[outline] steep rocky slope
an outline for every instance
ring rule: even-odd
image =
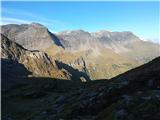
[[[1,51],[2,71],[2,75],[3,81],[9,81],[4,84],[10,84],[9,82],[14,83],[18,82],[20,78],[21,79],[26,79],[33,76],[36,77],[50,77],[60,79],[72,80],[76,78],[76,80],[80,80],[80,78],[88,79],[90,80],[86,74],[82,71],[77,70],[68,65],[67,65],[60,61],[54,59],[50,57],[45,53],[37,50],[28,50],[24,48],[20,45],[10,40],[2,34],[1,35]],[[25,72],[23,73],[21,75],[21,72]],[[59,67],[60,65],[60,69]]]
[[[25,85],[6,91],[2,91],[2,120],[12,119],[13,120],[27,120],[25,119],[34,120],[52,120],[50,119],[58,120],[62,119],[67,120],[159,120],[160,112],[160,74],[160,57],[159,57],[146,64],[120,75],[108,81],[102,80],[92,82],[80,83],[69,81],[62,81],[52,79],[36,78],[29,78],[32,80],[32,84]]]
[[[56,66],[56,65],[49,57],[46,53],[38,51],[31,51],[24,48],[16,43],[11,41],[3,35],[1,35],[2,45],[1,43],[2,56],[0,56],[4,59],[10,59],[16,61],[17,61],[22,64],[30,71],[34,74],[32,75],[45,76],[43,77],[48,76],[53,75],[53,76],[59,72]]]

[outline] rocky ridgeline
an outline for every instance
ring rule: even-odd
[[[55,61],[50,59],[52,58],[47,55],[51,55],[53,60],[58,56],[58,60],[74,68],[84,72],[89,75],[91,79],[104,79],[104,78],[108,79],[126,71],[139,65],[149,61],[158,56],[159,56],[159,45],[149,42],[145,42],[132,33],[127,31],[125,32],[111,32],[106,30],[93,33],[88,32],[83,30],[66,31],[55,34],[51,33],[47,28],[40,24],[36,23],[26,24],[18,25],[14,24],[4,25],[1,26],[1,30],[2,34],[6,36],[9,40],[15,42],[21,46],[25,48],[25,50],[21,51],[21,47],[12,49],[10,50],[14,52],[9,52],[12,58],[20,60],[23,65],[24,63],[26,68],[30,70],[39,75],[51,76],[54,77],[60,74],[60,78],[64,78],[63,71],[67,76],[67,80],[69,76],[65,69],[62,69],[60,73],[50,72],[53,71],[48,65],[49,62],[48,57],[52,63],[53,68],[57,69]],[[5,49],[7,52],[7,45]],[[38,52],[42,50],[44,52]],[[41,71],[40,68],[44,68]],[[45,65],[40,65],[40,63],[43,64]],[[44,61],[48,62],[47,64]]]
[[[159,45],[154,43],[141,40],[141,39],[131,32],[127,31],[123,32],[112,32],[104,30],[98,32],[90,33],[83,30],[77,30],[73,31],[66,31],[58,33],[57,35],[60,39],[61,42],[65,48],[70,50],[72,51],[76,50],[79,51],[88,50],[92,50],[96,51],[96,49],[100,49],[108,48],[117,53],[123,56],[124,55],[130,58],[130,59],[137,60],[141,62],[148,62],[154,58],[160,55],[159,52]],[[141,46],[142,47],[137,47],[137,46]]]
[[[131,45],[131,43],[139,41],[141,41],[140,38],[139,38],[132,33],[130,32],[113,32],[105,31],[105,30],[93,33],[91,33],[81,30],[76,30],[74,31],[70,31],[66,32],[66,31],[58,33],[59,38],[62,38],[59,40],[63,40],[62,43],[66,48],[70,48],[75,49],[77,50],[82,48],[80,47],[87,45],[85,46],[89,49],[95,49],[95,47],[106,47],[111,49],[117,52],[115,49],[119,50],[119,52],[124,52],[123,49],[129,50],[126,45]],[[63,42],[66,41],[68,42]]]
[[[114,32],[103,30],[98,32],[90,33],[86,31],[82,30],[77,30],[60,32],[56,34],[51,33],[47,28],[42,25],[38,23],[33,23],[31,24],[25,24],[19,25],[13,24],[5,25],[1,26],[1,30],[2,34],[3,34],[11,40],[19,44],[25,48],[31,50],[40,50],[48,48],[53,44],[60,47],[64,48],[66,50],[70,50],[70,52],[77,51],[92,50],[96,51],[96,49],[100,49],[108,48],[121,55],[124,55],[135,60],[141,61],[143,62],[147,62],[156,57],[159,56],[159,45],[154,43],[141,40],[141,39],[131,32],[127,31],[123,32]],[[137,47],[137,46],[141,46],[142,47]]]
[[[11,41],[6,37],[3,35],[1,35],[2,44],[1,47],[2,53],[1,58],[4,59],[10,59],[16,61],[17,61],[22,64],[31,72],[33,76],[49,77],[53,76],[52,77],[64,79],[69,79],[64,75],[65,71],[61,72],[63,71],[58,70],[57,65],[56,67],[55,61],[50,58],[46,53],[36,50],[33,51],[29,50],[26,49],[16,43]]]

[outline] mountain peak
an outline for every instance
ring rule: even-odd
[[[55,44],[59,46],[61,46],[59,39],[53,34],[44,26],[42,24],[36,23],[32,23],[30,24],[13,25],[3,25],[2,28],[2,33],[11,40],[15,42],[16,42],[21,45],[25,48],[31,50],[36,50],[45,49],[49,47],[53,44]]]
[[[42,28],[46,28],[47,29],[45,26],[39,23],[34,22],[30,24],[27,25],[32,26]]]
[[[75,34],[90,34],[90,33],[86,31],[81,29],[76,29],[78,30],[67,30],[57,33],[61,35]]]

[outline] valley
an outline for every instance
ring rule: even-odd
[[[102,31],[94,33],[90,33],[82,30],[66,31],[54,34],[49,31],[46,27],[38,23],[32,23],[30,24],[24,24],[20,25],[12,24],[2,26],[1,37],[1,65],[2,75],[1,79],[2,91],[2,120],[147,120],[159,120],[160,112],[160,63],[160,49],[160,45],[152,42],[144,41],[139,38],[131,32],[116,32]]]
[[[91,33],[81,30],[70,31],[66,31],[54,34],[49,31],[46,27],[38,23],[15,25],[14,24],[2,26],[2,38],[5,37],[8,41],[1,44],[5,46],[10,42],[11,42],[10,50],[7,46],[2,48],[2,58],[8,59],[15,60],[22,64],[31,72],[31,76],[37,76],[41,77],[45,76],[60,79],[66,79],[71,80],[71,73],[68,72],[68,70],[64,69],[59,70],[56,65],[55,61],[58,61],[68,65],[70,67],[86,74],[90,77],[91,80],[98,79],[109,79],[138,66],[148,62],[159,55],[159,44],[144,41],[139,38],[130,32],[118,32],[100,31],[95,33]],[[136,47],[140,45],[142,47]]]

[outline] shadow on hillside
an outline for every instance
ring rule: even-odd
[[[63,49],[64,47],[58,37],[51,33],[50,34],[51,36],[54,41],[54,42],[57,46],[61,46]]]
[[[14,60],[1,58],[1,82],[2,88],[7,88],[11,86],[14,86],[15,84],[24,83],[25,83],[24,77],[25,79],[29,74],[30,76],[31,72],[27,70],[23,64],[19,63],[18,62]]]
[[[57,66],[58,66],[59,69],[64,69],[68,71],[72,76],[71,75],[71,80],[81,81],[81,78],[83,78],[87,81],[91,81],[90,77],[84,72],[80,71],[77,69],[75,69],[68,65],[64,63],[59,61],[55,61]]]
[[[1,76],[1,82],[2,88],[8,88],[19,85],[20,84],[27,84],[31,82],[33,81],[31,80],[36,80],[40,81],[42,80],[46,81],[55,80],[55,81],[60,80],[60,82],[65,82],[65,83],[70,81],[75,82],[75,81],[80,82],[81,82],[81,78],[83,78],[87,81],[90,81],[90,77],[85,73],[73,68],[68,65],[61,62],[56,61],[56,63],[59,69],[64,69],[68,71],[72,76],[71,75],[71,80],[59,79],[55,78],[39,77],[27,77],[32,74],[31,72],[26,69],[24,65],[20,63],[15,60],[1,58],[1,71],[2,69]]]

